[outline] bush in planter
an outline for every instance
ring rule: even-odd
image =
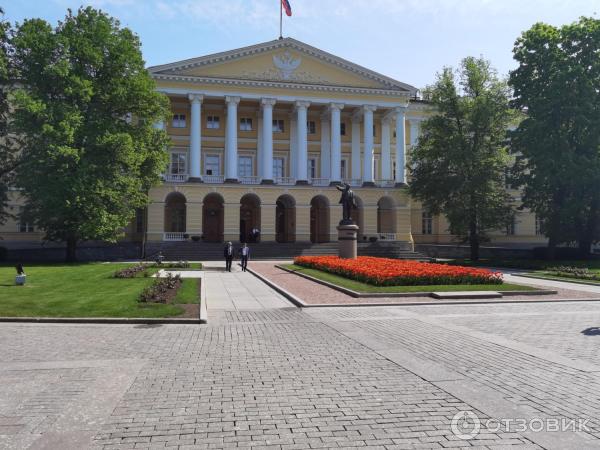
[[[186,234],[183,235],[184,239],[187,239],[185,240],[189,239],[190,235],[186,233]]]
[[[369,236],[369,241],[373,243],[377,241],[379,239],[375,236],[371,236],[370,238]]]
[[[199,242],[201,238],[200,236],[194,235],[192,236],[191,237],[192,241],[197,242]]]

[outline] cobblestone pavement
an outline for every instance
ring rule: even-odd
[[[600,303],[562,303],[386,307],[349,307],[302,310],[294,308],[220,311],[208,325],[94,325],[0,324],[0,448],[120,449],[141,448],[264,448],[285,449],[366,447],[371,448],[577,448],[600,448],[600,332]],[[534,419],[544,423],[551,419],[586,420],[583,432],[559,431],[504,430],[486,419]],[[452,432],[451,419],[460,411],[472,411],[483,423],[480,431],[472,440],[462,440]]]

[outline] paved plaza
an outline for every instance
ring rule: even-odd
[[[311,448],[534,448],[575,449],[600,448],[600,302],[422,306],[341,307],[297,309],[249,273],[206,272],[209,324],[201,325],[0,324],[0,448],[34,449],[245,448],[302,449]]]

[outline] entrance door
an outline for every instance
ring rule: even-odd
[[[311,242],[318,243],[329,242],[329,203],[326,197],[320,196],[316,196],[311,200],[310,219]]]
[[[240,242],[258,242],[260,234],[260,199],[254,194],[246,194],[241,198],[240,205]],[[255,233],[256,229],[259,233]]]
[[[278,197],[276,204],[276,215],[275,219],[276,225],[276,241],[280,243],[286,243],[295,242],[295,201],[290,195],[286,194]]]
[[[224,200],[219,194],[213,193],[206,196],[203,203],[203,237],[205,242],[223,242],[224,228]]]

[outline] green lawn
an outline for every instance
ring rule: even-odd
[[[542,271],[552,267],[564,266],[579,267],[586,267],[592,271],[600,272],[600,259],[580,260],[556,260],[552,261],[548,260],[524,259],[499,259],[492,258],[490,259],[481,259],[477,261],[473,261],[469,259],[454,259],[447,262],[446,264],[476,267],[500,267],[517,269]]]
[[[577,283],[591,284],[600,285],[600,281],[574,277],[575,276],[558,275],[555,273],[541,270],[539,271],[534,271],[527,274],[528,275],[540,278],[552,280],[563,281]],[[590,269],[590,272],[600,274],[600,269]]]
[[[481,285],[439,285],[417,286],[376,286],[365,283],[322,271],[290,264],[281,266],[294,271],[300,272],[318,279],[332,283],[337,285],[357,292],[368,293],[405,293],[428,292],[459,291],[521,291],[538,290],[530,286],[510,284],[491,285],[487,284]]]
[[[141,290],[153,282],[153,278],[145,278],[117,279],[112,277],[115,270],[132,264],[114,264],[90,263],[88,264],[53,264],[25,265],[27,281],[25,286],[14,286],[15,270],[13,266],[0,266],[0,316],[71,317],[136,317],[153,318],[177,316],[184,312],[183,308],[174,305],[152,304],[141,304],[136,301]],[[186,293],[182,294],[180,303],[188,303],[189,290],[186,285]]]
[[[178,291],[176,296],[173,303],[184,304],[193,304],[198,302],[198,291],[199,279],[195,278],[182,279],[182,285]]]

